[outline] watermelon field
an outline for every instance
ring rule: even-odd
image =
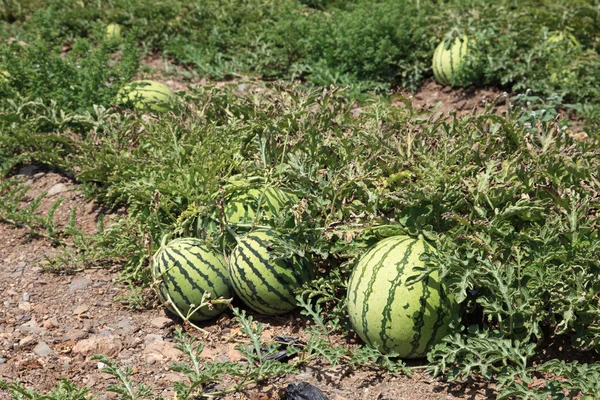
[[[114,399],[361,399],[595,399],[600,391],[600,0],[437,0],[0,0],[0,301],[0,398],[47,400]]]

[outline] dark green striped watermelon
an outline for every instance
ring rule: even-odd
[[[173,240],[158,250],[153,259],[153,276],[160,282],[157,291],[162,302],[166,304],[168,308],[175,312],[173,304],[183,316],[187,316],[191,305],[200,305],[204,293],[209,291],[212,300],[220,297],[227,298],[232,296],[232,292],[226,264],[223,256],[210,248],[201,240],[194,238],[182,238]],[[189,319],[193,321],[207,320],[217,316],[226,309],[226,305],[218,304],[211,307],[205,306],[196,311]],[[170,297],[172,304],[168,301]]]
[[[468,39],[466,35],[459,38],[457,37],[449,46],[446,41],[442,41],[437,47],[434,52],[432,66],[435,79],[439,83],[446,86],[450,85],[458,72],[463,66],[468,54]]]
[[[406,283],[407,278],[418,274],[413,268],[424,265],[420,258],[423,253],[435,251],[425,240],[404,236],[393,236],[381,241],[363,255],[359,260],[353,272],[348,285],[347,302],[350,319],[357,334],[368,344],[375,345],[384,353],[395,352],[402,358],[417,358],[424,357],[429,349],[448,333],[448,325],[453,319],[456,307],[451,297],[447,296],[444,285],[440,281],[435,273],[409,287]]]
[[[229,263],[229,271],[233,288],[238,296],[247,306],[260,313],[268,315],[279,315],[293,310],[296,306],[294,290],[314,278],[313,266],[307,258],[296,256],[289,258],[273,258],[273,245],[289,239],[272,230],[258,230],[248,234],[239,240],[231,255]]]

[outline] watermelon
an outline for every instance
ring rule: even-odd
[[[253,188],[243,191],[237,191],[233,193],[225,199],[224,216],[227,224],[235,226],[237,231],[247,232],[251,229],[251,225],[255,223],[260,224],[265,223],[273,228],[279,215],[287,209],[290,209],[299,199],[293,194],[276,187],[266,187],[264,188]],[[200,222],[199,228],[210,234],[216,231],[219,225],[219,217],[216,210],[207,217],[202,218]],[[288,220],[283,221],[285,228],[292,228],[294,225],[294,217],[290,215]],[[257,221],[257,213],[259,213],[260,217]],[[200,230],[197,234],[201,235]]]
[[[137,110],[144,111],[153,111],[162,112],[167,111],[170,107],[170,103],[174,100],[175,95],[171,89],[163,83],[147,80],[140,80],[128,84],[122,87],[117,94],[116,100],[117,104],[133,105]]]
[[[456,314],[456,306],[452,297],[448,296],[444,285],[438,278],[437,273],[433,273],[413,285],[407,285],[407,278],[418,274],[414,267],[425,265],[419,258],[426,252],[435,252],[434,248],[425,241],[407,236],[399,235],[382,240],[360,257],[352,273],[347,290],[347,308],[352,326],[363,341],[372,346],[377,345],[382,353],[396,352],[400,358],[420,358],[425,356],[428,350],[449,332],[448,326]]]
[[[155,253],[153,260],[153,277],[159,282],[157,290],[160,299],[172,311],[176,312],[175,306],[183,316],[187,316],[192,304],[196,307],[200,305],[205,292],[209,292],[211,299],[232,297],[232,291],[225,260],[222,255],[206,246],[202,240],[194,238],[178,238],[163,246]],[[200,321],[210,319],[219,315],[226,309],[226,304],[217,304],[210,306],[204,306],[190,316],[191,321]]]
[[[0,70],[0,84],[7,83],[9,80],[10,76],[11,76],[9,72],[5,70]]]
[[[257,217],[257,213],[268,220],[273,221],[285,207],[291,207],[297,200],[297,196],[276,187],[267,187],[262,189],[252,188],[244,192],[234,194],[226,203],[224,209],[225,215],[229,224],[236,224],[253,223]],[[288,225],[293,225],[293,220]]]
[[[273,244],[288,240],[288,244],[294,244],[293,240],[280,234],[273,230],[256,230],[239,239],[237,246],[233,250],[229,262],[229,272],[233,289],[240,299],[250,308],[260,313],[268,315],[279,315],[293,310],[296,306],[294,290],[315,277],[311,262],[306,258],[295,255],[289,258],[274,258],[273,253]]]
[[[106,28],[106,39],[109,40],[117,40],[121,38],[121,27],[120,25],[115,23],[110,23]]]
[[[446,86],[450,85],[457,74],[463,67],[468,55],[468,39],[466,35],[461,36],[463,37],[457,37],[449,46],[446,41],[442,41],[437,47],[434,52],[432,65],[434,76],[437,82]]]

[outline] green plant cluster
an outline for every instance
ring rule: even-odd
[[[37,1],[5,1],[0,39],[11,43],[0,49],[0,65],[11,73],[6,82],[0,82],[0,220],[46,237],[64,249],[47,266],[66,273],[91,264],[113,262],[122,268],[122,279],[133,287],[130,306],[144,306],[140,288],[151,284],[149,261],[163,236],[201,236],[218,246],[232,230],[224,223],[210,233],[202,225],[206,218],[222,213],[226,198],[241,188],[268,184],[293,193],[299,201],[271,222],[278,230],[294,235],[317,262],[319,276],[299,293],[300,304],[316,325],[314,348],[308,354],[355,367],[363,363],[406,373],[404,365],[371,349],[352,356],[326,339],[333,332],[346,332],[345,285],[355,259],[379,239],[396,234],[422,235],[439,250],[428,258],[424,274],[435,268],[463,307],[462,329],[429,352],[430,371],[458,381],[478,377],[495,382],[500,396],[595,395],[595,385],[576,378],[581,372],[598,378],[600,335],[598,328],[600,253],[598,217],[600,206],[600,140],[597,129],[598,8],[596,2],[515,2],[446,1],[442,6],[416,1],[397,2],[279,1],[89,1],[53,0],[44,5]],[[429,58],[440,37],[464,33],[472,37],[475,51],[463,79],[534,91],[506,98],[507,114],[499,116],[490,107],[478,114],[435,118],[413,109],[409,98],[366,97],[356,108],[351,91],[386,87],[392,83],[412,88],[430,75]],[[257,84],[258,90],[242,91],[239,84],[197,87],[181,93],[170,111],[159,115],[123,109],[112,104],[119,87],[139,72],[140,53],[158,51],[197,72],[221,78],[254,72],[268,78],[303,78],[303,83]],[[124,207],[127,212],[89,238],[75,229],[75,216],[65,229],[57,229],[52,214],[59,202],[43,217],[36,213],[43,194],[24,208],[18,207],[28,188],[11,176],[17,167],[35,162],[73,176],[89,196],[103,204],[110,213]],[[568,122],[558,116],[564,100],[579,102],[569,106],[586,118],[587,139],[573,139]],[[539,355],[558,337],[587,360],[545,359]],[[217,370],[235,375],[254,373],[253,379],[268,379],[280,367],[264,366],[253,352],[245,354],[259,370]],[[179,369],[194,376],[189,396],[214,377],[190,364]],[[107,21],[124,26],[124,41],[116,43],[102,38]],[[540,389],[526,383],[539,374],[557,376]],[[580,44],[548,40],[555,32],[572,33]],[[66,383],[56,388],[57,393],[76,390]],[[347,90],[306,84],[354,86]],[[26,390],[14,384],[10,389],[27,397]],[[104,360],[117,378],[117,367]],[[265,223],[259,215],[253,225]]]
[[[159,54],[189,68],[193,74],[220,79],[256,74],[266,79],[299,79],[318,85],[350,86],[353,97],[365,91],[385,92],[392,88],[415,89],[432,76],[431,61],[434,48],[442,39],[465,34],[472,39],[469,66],[457,81],[465,85],[496,85],[519,92],[529,89],[545,97],[556,92],[572,103],[597,103],[600,71],[599,45],[600,17],[595,1],[523,1],[516,5],[513,1],[451,0],[437,4],[433,2],[381,0],[326,1],[216,0],[197,2],[187,0],[145,1],[117,0],[108,2],[65,0],[42,2],[29,0],[22,2],[10,2],[0,16],[6,29],[0,39],[32,42],[41,37],[58,47],[85,38],[98,41],[109,23],[121,24],[125,37],[136,42],[145,53]],[[552,40],[556,35],[571,36],[577,41]]]

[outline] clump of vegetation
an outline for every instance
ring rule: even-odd
[[[47,266],[56,270],[118,260],[123,279],[138,288],[151,286],[150,259],[163,237],[198,236],[218,247],[245,230],[268,222],[259,215],[244,227],[228,225],[224,219],[226,201],[235,191],[261,185],[275,186],[295,195],[294,205],[268,220],[278,231],[295,236],[319,266],[316,279],[298,290],[298,302],[315,325],[309,344],[286,347],[286,354],[299,360],[289,365],[263,361],[280,347],[261,343],[250,318],[235,310],[251,346],[244,349],[248,364],[200,364],[198,342],[180,335],[180,345],[191,361],[176,367],[190,379],[175,390],[185,398],[207,394],[207,385],[223,372],[235,378],[234,391],[284,372],[289,374],[317,357],[352,368],[366,366],[404,373],[411,371],[400,361],[366,346],[354,354],[329,342],[330,335],[349,332],[345,303],[346,281],[358,257],[380,239],[397,234],[425,237],[438,251],[428,256],[421,274],[437,271],[462,307],[461,327],[429,353],[429,371],[458,381],[479,377],[495,382],[500,397],[595,394],[595,386],[574,378],[580,373],[597,374],[599,241],[598,236],[600,141],[597,131],[598,43],[597,9],[585,2],[540,6],[538,2],[511,3],[450,0],[440,7],[415,2],[264,1],[114,1],[111,8],[100,2],[63,1],[7,3],[0,38],[7,43],[0,51],[0,64],[9,74],[0,89],[0,221],[29,228],[32,234],[45,236],[63,249]],[[391,88],[415,88],[431,76],[431,55],[440,39],[468,34],[471,55],[459,81],[522,91],[523,95],[506,96],[507,114],[495,115],[491,108],[460,118],[453,114],[435,119],[411,107],[410,99],[368,95],[369,90],[384,94]],[[75,228],[74,214],[68,227],[57,229],[50,211],[45,217],[35,215],[41,196],[25,210],[18,207],[28,188],[11,176],[16,167],[30,163],[43,164],[74,176],[88,194],[110,210],[127,207],[127,215],[89,238]],[[139,73],[141,55],[157,53],[186,70],[187,76],[205,76],[220,79],[252,74],[265,78],[259,90],[241,93],[237,84],[188,88],[166,113],[129,109],[113,104],[118,89]],[[540,353],[554,337],[563,339],[574,349],[590,353],[590,363],[541,359]],[[128,372],[106,358],[107,372],[122,381],[115,391],[128,398],[147,396],[147,388],[128,385]],[[570,123],[558,113],[567,108],[579,113],[587,134],[583,140],[572,137]],[[122,25],[123,42],[108,41],[104,34],[108,22]],[[552,374],[545,387],[536,389],[526,385],[535,374]],[[17,383],[1,385],[25,398],[37,398]],[[63,381],[54,392],[87,394]],[[148,300],[134,291],[130,300],[133,308]],[[360,100],[361,114],[352,113],[357,96]],[[294,84],[269,81],[301,79]],[[206,229],[207,218],[213,220],[213,229]]]

